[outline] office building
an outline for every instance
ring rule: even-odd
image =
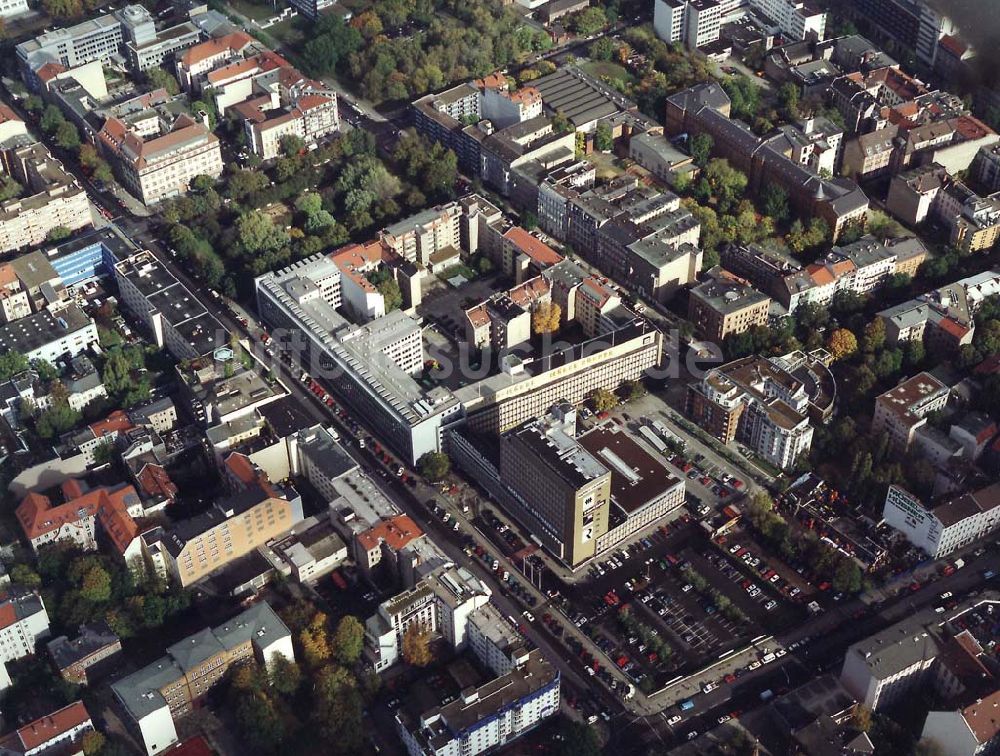
[[[515,514],[545,545],[550,551],[572,567],[596,555],[598,539],[608,530],[608,512],[610,501],[611,472],[588,451],[579,445],[573,435],[575,428],[575,414],[571,409],[565,425],[554,418],[531,421],[502,437],[500,451],[500,471],[509,488],[521,505]]]
[[[0,352],[13,351],[21,353],[29,360],[41,359],[55,364],[66,358],[76,357],[99,341],[96,325],[92,318],[88,317],[78,305],[74,303],[56,311],[43,310],[0,326]]]
[[[87,625],[81,625],[77,636],[72,641],[66,636],[59,636],[48,642],[47,650],[53,664],[63,679],[72,684],[83,685],[95,682],[101,675],[111,671],[112,667],[118,663],[121,650],[120,639],[103,619]]]
[[[945,34],[955,34],[957,30],[949,18],[926,0],[852,0],[854,7],[890,45],[889,51],[915,55],[919,62],[929,67],[934,65],[939,48],[938,43]]]
[[[709,280],[692,288],[689,293],[688,320],[693,323],[699,335],[720,345],[727,336],[744,333],[753,327],[766,325],[771,301],[768,296],[760,292],[741,279],[728,275],[716,268],[717,275],[711,276]]]
[[[174,524],[168,529],[159,528],[142,534],[145,550],[158,572],[174,580],[183,587],[189,586],[238,559],[287,531],[303,519],[301,498],[292,487],[272,484],[241,455],[233,455],[227,460],[242,488],[221,499],[205,512]]]
[[[192,178],[202,175],[217,178],[223,173],[223,165],[219,140],[204,123],[186,115],[177,117],[170,129],[149,138],[128,127],[121,119],[108,118],[98,136],[102,148],[123,184],[138,199],[147,205],[187,193]]]
[[[721,26],[722,12],[722,4],[713,0],[655,0],[654,11],[654,28],[658,36],[667,43],[680,43],[691,49],[695,49],[718,40]]]
[[[946,406],[950,392],[949,387],[930,374],[924,372],[906,380],[876,398],[872,429],[873,433],[887,433],[893,448],[905,453],[909,449],[917,430],[926,424],[928,415],[942,409]]]
[[[295,662],[291,633],[267,603],[260,602],[223,624],[211,629],[207,628],[169,647],[164,657],[112,684],[111,689],[126,725],[143,746],[148,756],[162,752],[178,740],[175,721],[192,711],[233,666],[253,660],[265,668],[271,667],[279,657]]]
[[[922,550],[933,559],[940,559],[994,531],[1000,524],[1000,484],[994,484],[985,488],[952,497],[933,506],[927,506],[916,496],[899,486],[891,485],[887,494],[883,510],[883,519],[885,523],[897,530],[912,544]]]
[[[123,260],[114,266],[115,276],[123,305],[144,324],[156,345],[167,348],[178,360],[189,360],[213,353],[218,347],[229,343],[228,333],[191,292],[189,292],[150,252],[145,251]]]
[[[418,714],[412,714],[406,706],[396,713],[398,732],[409,756],[429,756],[441,754],[464,754],[474,756],[508,744],[558,712],[560,696],[560,672],[535,649],[508,672],[478,687],[464,690],[457,700]]]
[[[747,357],[710,370],[700,381],[689,385],[684,413],[700,427],[726,445],[738,440],[771,464],[783,469],[791,469],[799,457],[809,451],[814,430],[808,419],[815,396],[807,392],[806,383],[784,367],[777,358]]]
[[[810,39],[816,41],[824,41],[826,30],[826,13],[811,2],[800,0],[750,0],[751,7],[762,14],[769,20],[778,25],[786,40],[803,40]]]
[[[0,0],[0,18],[6,19],[28,12],[29,8],[27,0]]]
[[[121,21],[123,34],[122,47],[131,68],[136,71],[146,71],[159,66],[171,59],[180,51],[190,47],[201,40],[202,33],[199,27],[189,20],[157,32],[153,14],[141,5],[133,4],[116,11],[115,16]]]
[[[120,20],[113,14],[105,14],[70,27],[54,29],[35,38],[18,44],[15,49],[22,76],[31,89],[37,89],[39,80],[36,74],[46,65],[63,70],[75,68],[94,61],[106,63],[119,53],[123,39],[123,32]]]

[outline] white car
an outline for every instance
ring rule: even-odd
[[[702,686],[702,693],[707,694],[714,690],[717,686],[713,683],[707,683]]]
[[[748,669],[751,670],[755,670],[761,667],[761,663],[759,660],[755,660],[748,665]]]
[[[730,720],[731,716],[727,714],[725,714],[717,718],[717,720],[718,724],[722,724]]]
[[[682,592],[686,593],[691,591],[694,587],[690,584],[685,584],[682,588]]]
[[[766,611],[772,611],[778,606],[777,601],[772,599],[767,602],[764,606]]]
[[[775,656],[779,658],[784,656],[787,654],[787,650],[783,648],[781,648],[777,650],[776,649]]]
[[[529,622],[534,622],[534,617],[529,611],[525,610],[523,613],[523,617]]]
[[[738,544],[734,544],[734,545],[730,547],[729,552],[731,554],[735,554],[740,550],[741,546]]]
[[[682,715],[674,715],[667,720],[667,725],[672,725],[676,724],[682,720]]]
[[[690,731],[687,736],[687,740],[689,741],[693,740],[698,737],[699,733],[696,731]]]

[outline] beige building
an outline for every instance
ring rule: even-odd
[[[461,235],[462,207],[457,201],[445,205],[429,208],[385,228],[379,235],[383,244],[401,257],[411,262],[416,262],[426,266],[432,259],[449,251],[456,254],[461,248]]]
[[[178,117],[169,131],[148,140],[131,130],[118,118],[108,118],[98,136],[101,144],[120,178],[128,190],[146,205],[187,193],[190,182],[195,176],[205,175],[216,179],[223,173],[223,165],[219,141],[204,124],[186,115]]]
[[[0,322],[7,323],[25,317],[31,313],[31,304],[27,292],[22,288],[15,269],[9,264],[1,264],[0,269]]]
[[[926,424],[928,414],[945,408],[950,391],[949,387],[930,374],[923,372],[903,382],[876,398],[875,410],[872,426],[873,433],[887,433],[894,448],[904,452],[909,449],[917,429]]]
[[[689,294],[688,319],[694,324],[701,337],[720,343],[729,335],[743,333],[755,326],[763,326],[767,324],[771,299],[745,282],[719,271],[718,275],[692,289]]]
[[[516,515],[547,548],[570,565],[575,566],[595,555],[599,538],[608,530],[609,505],[611,497],[611,472],[578,443],[565,425],[553,417],[553,422],[532,420],[502,437],[500,452],[500,471],[519,505]]]
[[[5,172],[23,187],[22,196],[14,198],[0,204],[0,253],[42,243],[53,228],[63,227],[72,231],[90,226],[92,221],[87,195],[75,178],[64,169],[61,163],[50,155],[43,144],[37,142],[1,152]]]

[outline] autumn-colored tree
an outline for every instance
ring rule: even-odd
[[[618,400],[614,393],[605,388],[598,388],[591,392],[590,399],[596,412],[600,412],[609,411],[618,405]]]
[[[317,612],[309,624],[300,634],[300,640],[306,665],[313,668],[321,666],[324,662],[331,658],[332,654],[327,627],[327,616],[321,612]]]
[[[533,330],[535,334],[552,333],[558,331],[562,314],[560,305],[556,303],[550,303],[546,302],[538,306],[533,312],[532,319]]]
[[[886,329],[884,320],[877,317],[868,323],[865,327],[863,335],[863,348],[866,353],[873,353],[880,350],[884,347],[886,340]]]
[[[412,666],[421,667],[427,666],[434,659],[430,647],[430,633],[421,623],[413,623],[407,629],[403,636],[402,643],[402,654],[404,661]]]
[[[858,348],[857,340],[853,332],[845,328],[840,328],[833,331],[828,340],[827,347],[829,351],[833,356],[835,360],[840,360],[855,353]]]
[[[81,741],[81,745],[84,756],[97,756],[103,752],[107,744],[107,740],[103,734],[95,730],[91,730],[83,735]]]

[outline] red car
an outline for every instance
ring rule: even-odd
[[[723,679],[727,684],[731,684],[735,682],[737,678],[734,674],[730,673],[730,674],[725,675]]]

